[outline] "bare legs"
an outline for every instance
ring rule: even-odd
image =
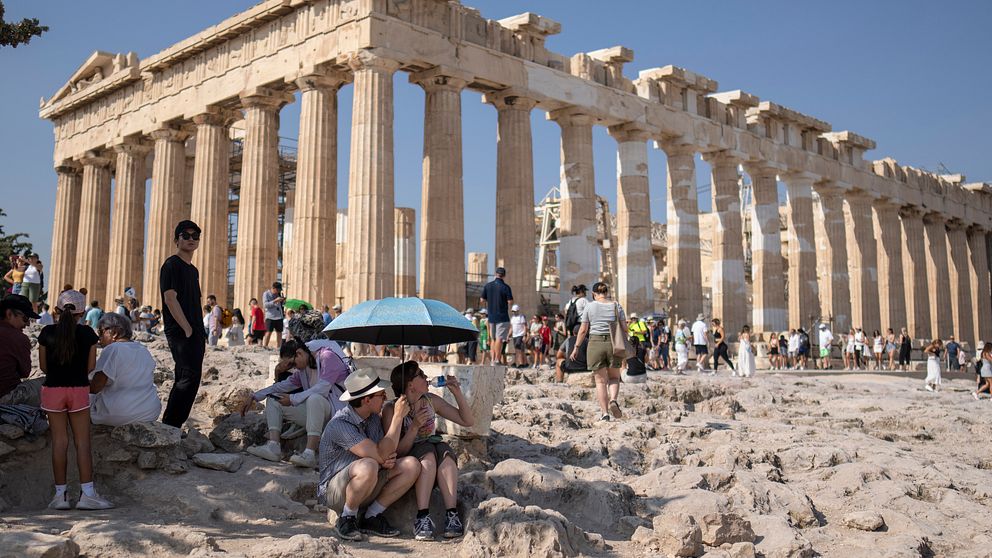
[[[56,485],[66,485],[67,470],[68,430],[71,425],[76,453],[76,458],[80,482],[85,483],[92,482],[92,459],[90,441],[90,414],[88,408],[74,413],[56,412],[49,412],[48,415],[52,437],[52,458],[53,474]]]
[[[345,504],[351,509],[357,510],[361,505],[371,497],[377,484],[380,466],[373,458],[361,458],[353,463],[349,469],[350,480],[346,488]],[[397,459],[393,468],[388,470],[387,481],[376,499],[382,506],[387,507],[393,503],[413,485],[421,471],[420,465],[415,458],[409,456]]]

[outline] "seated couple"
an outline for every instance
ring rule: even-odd
[[[379,380],[374,371],[360,370],[347,378],[341,399],[349,405],[337,413],[327,425],[321,438],[318,501],[340,513],[335,530],[343,540],[361,540],[363,532],[389,537],[400,534],[383,516],[384,511],[414,486],[418,511],[413,525],[416,540],[434,540],[435,525],[429,513],[431,495],[434,485],[438,487],[446,510],[443,536],[447,539],[463,535],[463,526],[457,510],[457,465],[453,451],[435,432],[437,415],[463,426],[472,426],[474,418],[456,377],[446,377],[446,387],[454,397],[457,407],[449,404],[441,397],[428,392],[427,377],[414,360],[399,365],[392,370],[390,382]],[[386,390],[391,388],[397,399],[388,403]],[[359,521],[359,509],[366,506],[364,517]]]
[[[250,454],[276,463],[282,460],[281,439],[291,439],[305,432],[307,436],[306,448],[302,453],[291,456],[289,460],[293,465],[312,469],[317,467],[316,453],[324,427],[335,412],[346,406],[339,397],[342,393],[341,383],[351,371],[337,344],[322,337],[323,322],[319,311],[309,311],[290,321],[288,328],[293,338],[283,344],[280,350],[281,361],[276,367],[278,382],[253,394],[241,409],[242,417],[255,401],[266,401],[265,410],[269,442],[248,448]],[[292,425],[283,432],[284,420]]]

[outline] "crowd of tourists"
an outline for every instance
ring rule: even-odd
[[[287,457],[291,465],[318,471],[318,500],[339,513],[335,528],[342,539],[359,540],[363,533],[389,537],[399,534],[382,513],[412,488],[419,512],[411,519],[417,540],[460,537],[464,530],[457,508],[457,463],[452,448],[437,434],[438,418],[469,428],[476,420],[455,376],[444,378],[454,404],[429,391],[428,378],[417,359],[554,368],[557,382],[576,372],[592,372],[600,422],[623,418],[621,383],[645,383],[649,369],[687,373],[691,351],[697,373],[715,375],[722,361],[734,376],[752,377],[761,342],[746,325],[736,332],[737,356],[730,358],[730,336],[719,318],[668,321],[664,316],[628,315],[605,283],[574,286],[560,314],[526,316],[515,302],[501,266],[483,290],[478,311],[467,309],[464,316],[479,329],[479,339],[449,347],[371,347],[343,344],[327,339],[323,330],[342,311],[339,306],[317,310],[305,305],[291,309],[278,281],[250,302],[248,315],[221,307],[213,294],[202,304],[198,272],[192,261],[202,230],[189,220],[177,224],[174,237],[177,252],[160,266],[161,312],[139,306],[131,295],[113,300],[114,310],[105,312],[97,300],[87,300],[85,290],[64,286],[50,311],[42,296],[40,261],[31,253],[17,260],[16,289],[0,301],[0,410],[19,418],[44,413],[51,433],[52,465],[55,486],[51,509],[107,509],[115,504],[95,491],[90,443],[90,424],[115,426],[157,420],[180,429],[188,419],[199,389],[206,345],[275,344],[281,356],[271,385],[254,393],[240,411],[245,415],[263,401],[268,440],[247,450],[252,455],[273,462],[283,462],[282,441],[305,436],[303,450]],[[845,370],[908,370],[912,342],[904,328],[897,337],[891,329],[869,335],[858,327],[836,337],[826,322],[815,325],[817,352],[810,333],[801,327],[768,338],[767,353],[771,369],[831,368],[831,348],[840,348]],[[922,349],[927,359],[926,390],[938,391],[944,366],[952,370],[974,365],[979,384],[972,396],[992,392],[992,342],[971,358],[952,337],[945,342],[936,338]],[[173,385],[163,408],[154,382],[155,360],[134,332],[161,332],[167,340],[175,365]],[[393,368],[389,382],[354,366],[353,355],[362,352],[394,353],[399,348],[413,356]],[[82,495],[72,503],[67,492],[68,447],[73,442]],[[32,378],[31,343],[23,331],[34,319],[43,325],[37,340],[37,358],[43,377]],[[437,486],[446,511],[442,530],[429,515],[431,493]]]

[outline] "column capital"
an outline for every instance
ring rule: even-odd
[[[343,85],[352,81],[353,77],[350,73],[332,70],[317,70],[314,68],[306,68],[300,71],[295,78],[291,80],[298,87],[301,92],[305,92],[315,90],[320,90],[330,92],[335,92]]]
[[[925,210],[923,217],[924,222],[928,224],[946,224],[946,219],[943,213],[937,212],[930,210]]]
[[[152,131],[149,135],[154,141],[162,140],[178,142],[183,141],[189,137],[188,132],[175,127],[167,126]]]
[[[899,207],[899,214],[900,218],[907,219],[919,219],[923,217],[926,212],[926,209],[916,206],[904,206]]]
[[[946,225],[947,229],[952,230],[963,230],[967,227],[967,223],[960,219],[956,218],[951,218],[946,220]]]
[[[762,177],[777,176],[779,171],[774,165],[766,161],[745,161],[743,165],[746,171],[751,177],[753,179],[757,177]]]
[[[898,202],[889,198],[879,197],[874,199],[873,205],[876,211],[881,212],[897,212],[901,209],[902,205]]]
[[[259,108],[266,110],[277,111],[287,104],[293,102],[294,98],[291,93],[276,91],[267,88],[257,87],[242,91],[239,95],[240,101],[242,108]]]
[[[530,111],[537,105],[537,101],[525,96],[518,90],[511,88],[506,90],[488,92],[483,95],[482,100],[485,103],[493,104],[497,110],[509,110]]]
[[[806,171],[788,171],[779,175],[783,182],[799,185],[804,184],[809,184],[811,187],[816,181],[820,179],[820,176]]]
[[[845,195],[845,198],[854,201],[858,201],[862,202],[866,201],[873,202],[880,197],[877,194],[871,191],[855,187],[848,190]]]
[[[84,166],[109,167],[113,161],[110,157],[107,157],[105,153],[92,151],[87,151],[85,154],[78,158],[78,161]]]
[[[191,117],[192,122],[197,126],[206,125],[213,125],[228,126],[241,117],[236,111],[213,106],[215,107],[209,107],[204,111]]]
[[[651,132],[642,124],[632,122],[608,127],[608,132],[618,143],[633,142],[645,142],[652,137]]]
[[[848,190],[848,189],[833,181],[823,181],[821,182],[814,182],[813,187],[818,196],[822,198],[830,198],[839,197],[845,194]]]
[[[70,160],[64,160],[59,164],[54,167],[55,171],[59,174],[65,174],[69,175],[81,173],[81,166],[78,162]]]
[[[152,150],[153,146],[140,138],[122,138],[114,142],[112,146],[113,151],[117,153],[127,153],[136,156],[142,156],[146,155]]]
[[[345,64],[354,71],[370,70],[388,73],[392,73],[399,69],[403,64],[399,61],[384,57],[370,50],[359,50],[346,56]]]
[[[736,166],[741,164],[746,157],[745,153],[734,150],[721,150],[715,151],[705,152],[701,154],[704,161],[711,165],[731,165]]]
[[[664,151],[668,157],[683,155],[693,155],[700,150],[695,144],[684,142],[679,138],[674,138],[672,139],[662,139],[655,142],[656,147]]]
[[[576,107],[567,107],[552,111],[547,114],[547,119],[554,121],[561,127],[583,125],[592,125],[596,119],[590,115],[582,113],[580,108]]]
[[[466,87],[473,78],[471,74],[452,68],[445,66],[437,66],[432,68],[411,74],[408,79],[410,83],[419,85],[427,91],[441,90],[448,91],[459,92]]]

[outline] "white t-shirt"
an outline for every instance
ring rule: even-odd
[[[864,350],[866,345],[865,343],[866,337],[863,331],[856,331],[855,336],[854,334],[855,348],[857,350]]]
[[[154,382],[155,361],[149,351],[140,343],[120,341],[103,348],[94,368],[94,373],[100,371],[108,377],[107,383],[100,393],[91,395],[91,419],[94,424],[102,424],[116,426],[137,422],[156,421],[161,413],[161,405]]]
[[[824,348],[832,344],[834,338],[831,331],[827,329],[819,330],[819,347]]]
[[[519,313],[511,316],[510,321],[512,332],[512,337],[520,337],[525,335],[527,323],[527,318],[523,315]]]
[[[707,345],[707,327],[705,322],[697,320],[693,323],[691,331],[692,331],[693,345]]]
[[[799,348],[800,342],[800,337],[798,333],[791,333],[788,339],[788,348],[789,352],[797,352]]]
[[[23,283],[39,284],[41,283],[41,279],[39,270],[33,265],[28,265],[25,271],[23,278]]]

